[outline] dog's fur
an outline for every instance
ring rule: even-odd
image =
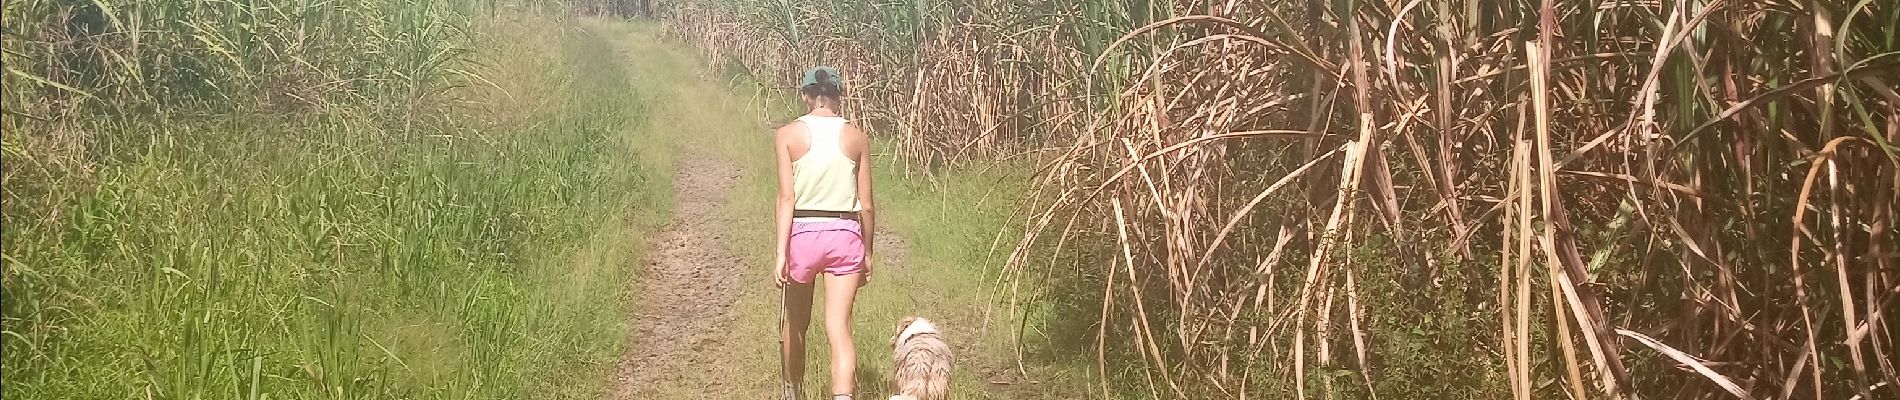
[[[900,321],[897,335],[892,338],[895,366],[892,376],[897,394],[890,400],[943,400],[948,398],[950,374],[953,368],[953,358],[950,348],[934,325],[930,321],[916,317],[906,317]]]

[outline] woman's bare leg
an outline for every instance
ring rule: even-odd
[[[781,328],[781,362],[784,367],[782,381],[802,388],[805,371],[805,335],[809,327],[812,308],[813,292],[815,284],[806,284],[790,283],[783,288],[784,324]]]
[[[831,351],[831,394],[854,394],[855,379],[857,364],[856,354],[851,332],[851,316],[856,293],[859,287],[860,274],[837,276],[823,273],[825,281],[825,327]]]

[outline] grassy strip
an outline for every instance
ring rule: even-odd
[[[424,115],[414,125],[340,107],[302,114],[210,116],[163,124],[109,120],[88,122],[95,151],[87,166],[38,182],[9,181],[5,219],[5,396],[23,398],[573,398],[590,396],[624,338],[622,295],[642,235],[663,219],[669,176],[639,161],[640,127],[648,115],[603,41],[555,20],[528,18],[480,23],[476,37],[492,88],[469,90],[471,106]]]

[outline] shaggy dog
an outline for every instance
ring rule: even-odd
[[[890,400],[943,400],[948,398],[948,390],[953,360],[951,350],[936,327],[925,318],[907,317],[900,321],[898,335],[893,338],[895,368],[892,376],[897,394]]]

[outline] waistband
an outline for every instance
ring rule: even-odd
[[[836,219],[817,221],[800,221],[795,219],[790,233],[795,234],[811,232],[832,231],[848,231],[861,234],[862,227],[859,221],[847,219]]]
[[[794,218],[821,218],[844,219],[854,220],[858,219],[858,212],[844,211],[808,210],[794,210],[793,214]]]

